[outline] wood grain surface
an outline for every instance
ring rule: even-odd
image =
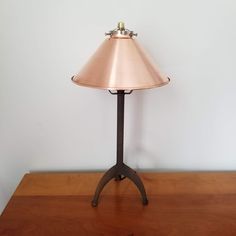
[[[104,188],[97,208],[91,207],[90,202],[101,173],[40,173],[26,174],[0,217],[0,236],[43,235],[56,235],[60,236],[81,235],[145,235],[150,236],[155,235],[206,236],[211,235],[218,236],[236,235],[236,172],[182,172],[178,173],[139,173],[146,188],[149,199],[149,206],[142,206],[139,193],[134,185],[127,179],[120,182],[112,181]]]

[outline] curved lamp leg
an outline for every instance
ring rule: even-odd
[[[98,203],[99,196],[104,187],[110,180],[116,176],[116,166],[114,166],[110,168],[103,176],[100,180],[96,189],[93,199],[91,203],[93,207],[96,207]]]
[[[136,186],[140,192],[142,199],[142,201],[143,205],[147,205],[148,203],[148,201],[145,189],[143,184],[140,178],[135,171],[126,165],[124,163],[124,167],[122,169],[124,177],[125,176],[131,180]]]

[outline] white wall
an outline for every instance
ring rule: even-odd
[[[126,126],[125,141],[126,162],[134,168],[162,170],[236,170],[236,78],[236,3],[232,0],[181,0],[177,1],[163,0],[130,1],[126,0],[112,1],[101,0],[97,1],[87,0],[0,0],[0,159],[0,212],[25,172],[39,170],[87,170],[108,169],[115,161],[116,115],[116,98],[105,91],[78,87],[71,83],[70,77],[77,72],[104,39],[104,32],[114,28],[119,20],[125,21],[127,27],[139,33],[138,39],[158,63],[163,72],[172,78],[171,84],[162,88],[135,92],[126,98]]]

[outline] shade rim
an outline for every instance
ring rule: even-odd
[[[168,84],[170,82],[170,78],[168,77],[167,76],[167,81],[162,83],[154,84],[150,86],[146,86],[140,87],[142,86],[132,87],[107,87],[95,85],[88,84],[82,83],[78,81],[74,81],[74,75],[71,79],[73,83],[74,83],[79,86],[87,87],[96,89],[109,90],[135,90],[150,89],[158,87],[161,87]]]

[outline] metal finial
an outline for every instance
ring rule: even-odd
[[[119,22],[117,27],[119,31],[120,30],[124,30],[125,29],[125,25],[124,22]]]

